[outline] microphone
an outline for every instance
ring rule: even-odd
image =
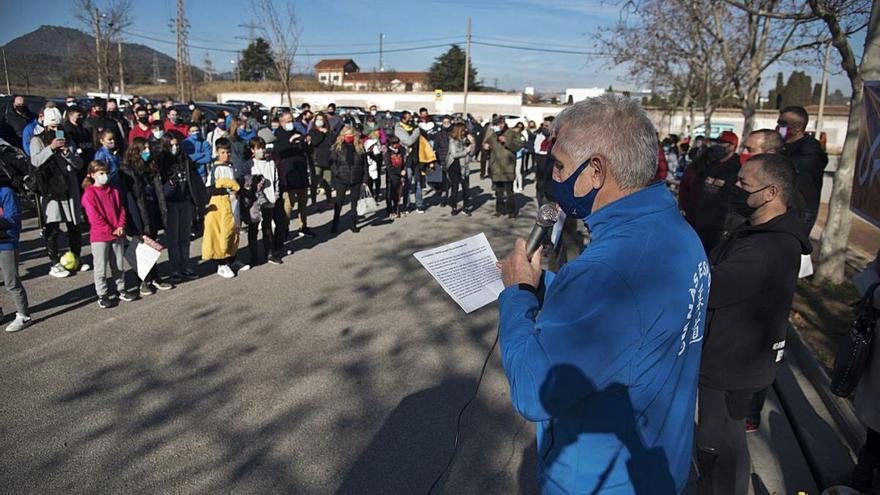
[[[529,260],[538,248],[547,232],[551,229],[556,222],[559,216],[559,211],[556,203],[546,203],[538,209],[536,221],[526,242],[526,251],[527,257]]]

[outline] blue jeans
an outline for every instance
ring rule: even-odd
[[[412,168],[408,168],[409,180],[409,187],[411,192],[414,188],[415,194],[415,203],[416,207],[420,209],[423,208],[423,191],[422,178],[419,171]]]

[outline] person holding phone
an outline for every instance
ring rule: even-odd
[[[59,279],[68,276],[72,273],[60,264],[61,255],[58,244],[61,223],[65,224],[67,233],[69,249],[76,257],[80,258],[82,242],[80,228],[83,223],[83,210],[80,202],[81,192],[79,179],[77,175],[83,164],[81,157],[75,154],[65,139],[56,133],[62,124],[61,112],[56,108],[47,108],[44,112],[44,130],[31,139],[31,163],[37,170],[36,181],[44,217],[43,237],[46,242],[47,253],[53,264],[48,274]],[[81,263],[78,271],[86,271],[90,269],[89,264]]]

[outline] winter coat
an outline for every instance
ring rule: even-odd
[[[117,229],[126,227],[126,217],[122,203],[122,199],[118,190],[108,185],[100,188],[93,186],[87,187],[82,198],[82,204],[88,216],[90,228],[90,242],[111,242],[118,239],[112,232]]]
[[[494,182],[513,182],[516,177],[516,154],[523,146],[523,139],[520,133],[508,128],[501,135],[505,137],[506,143],[502,144],[494,134],[490,137],[489,141],[491,148],[491,177]]]
[[[279,160],[278,166],[279,174],[279,181],[282,191],[309,188],[309,177],[308,161],[306,155],[308,147],[305,135],[293,142],[289,140],[297,131],[288,131],[281,127],[276,132],[276,140],[274,144],[274,151]]]
[[[697,166],[693,164],[686,168],[679,185],[679,207],[684,213],[685,218],[693,225],[695,221],[698,207],[702,193],[702,189],[705,178],[705,172]]]
[[[333,149],[331,153],[331,159],[332,179],[334,183],[347,186],[360,184],[364,181],[365,163],[365,154],[354,149],[353,158],[353,163],[349,163],[347,158],[346,147],[354,146],[344,142],[339,149]]]
[[[189,135],[180,144],[181,150],[186,153],[191,161],[196,164],[199,175],[203,177],[207,175],[207,167],[212,161],[212,150],[210,142],[194,135]]]
[[[23,110],[23,115],[16,112],[12,104],[9,104],[6,108],[5,121],[8,126],[13,130],[16,136],[20,139],[23,137],[23,131],[26,125],[31,122],[36,118],[28,109],[26,104]]]
[[[828,163],[828,156],[822,149],[820,144],[814,137],[806,135],[797,141],[785,144],[782,154],[789,158],[795,166],[797,173],[797,187],[800,194],[799,205],[804,209],[811,211],[817,211],[819,206],[824,175],[824,171]]]
[[[140,236],[145,235],[155,239],[166,224],[167,218],[167,208],[162,181],[159,174],[145,173],[139,173],[129,168],[124,167],[112,178],[111,182],[120,193],[126,216],[126,233],[131,236]]]
[[[40,197],[46,223],[69,222],[79,226],[83,220],[83,212],[80,200],[81,194],[81,188],[78,173],[83,164],[82,159],[71,151],[66,158],[60,151],[53,151],[49,146],[44,144],[40,134],[31,139],[31,163],[35,168],[48,167],[52,170],[51,174],[57,179],[62,176],[63,180],[58,181],[62,188],[66,185],[66,191],[53,199],[42,193]]]
[[[21,230],[21,211],[18,197],[15,191],[9,187],[3,186],[0,189],[0,251],[17,249]]]
[[[441,127],[439,131],[435,134],[433,142],[434,144],[434,150],[436,154],[438,163],[443,164],[447,164],[447,155],[449,150],[451,137],[450,135],[451,129],[444,129]]]
[[[202,214],[208,202],[204,181],[198,173],[195,166],[189,159],[186,154],[180,153],[176,156],[167,151],[159,151],[156,158],[161,177],[166,204],[171,203],[191,202]]]
[[[706,169],[698,206],[694,223],[698,233],[713,231],[725,231],[728,214],[730,210],[730,200],[733,189],[737,180],[740,167],[739,157],[735,154],[725,161],[713,160],[707,156],[710,161]],[[708,153],[720,152],[720,148],[716,147]]]
[[[104,146],[101,146],[95,154],[93,158],[94,160],[101,161],[107,165],[109,170],[109,174],[111,177],[117,173],[119,166],[119,157]]]
[[[446,158],[446,164],[448,169],[457,159],[459,162],[463,176],[467,176],[469,174],[468,157],[473,154],[474,146],[466,139],[459,140],[449,139],[449,146]]]
[[[63,127],[65,138],[73,148],[82,150],[81,156],[84,163],[90,162],[94,157],[95,149],[91,134],[85,127],[71,123],[69,120],[65,119]]]
[[[251,167],[250,174],[252,177],[259,176],[263,178],[264,182],[262,191],[269,205],[274,205],[281,194],[278,183],[277,167],[272,160],[259,160],[253,159],[248,162]]]
[[[187,124],[182,122],[178,123],[173,122],[169,119],[165,118],[163,125],[164,132],[174,131],[179,132],[181,136],[186,137],[188,136],[189,132]]]
[[[753,226],[747,222],[731,232],[728,238],[713,250],[709,256],[712,280],[708,303],[708,311],[701,369],[701,384],[717,390],[758,390],[770,385],[774,381],[777,368],[783,354],[790,310],[797,282],[802,254],[810,254],[812,248],[803,223],[793,209],[765,223]]]
[[[314,162],[318,168],[325,169],[330,168],[330,150],[332,143],[329,132],[322,132],[313,126],[308,135],[311,137],[311,145],[314,155]]]
[[[250,150],[248,141],[237,139],[230,139],[231,147],[230,159],[235,179],[240,180],[249,173],[247,162],[250,158]]]

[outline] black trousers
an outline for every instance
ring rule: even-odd
[[[262,231],[262,242],[266,259],[271,255],[278,255],[283,248],[283,244],[287,234],[287,226],[288,222],[284,210],[283,200],[279,198],[275,205],[267,208],[262,208],[262,220],[259,225],[251,223],[248,227],[248,246],[251,264],[256,264],[259,260],[257,237],[259,231]],[[273,221],[275,225],[273,230]]]
[[[496,199],[495,204],[497,213],[515,215],[515,198],[513,190],[513,182],[495,182],[494,186],[496,193]]]
[[[534,154],[535,183],[536,187],[536,198],[539,204],[543,204],[547,201],[546,194],[546,188],[547,180],[552,180],[552,170],[547,170],[546,166],[547,160],[547,154]]]
[[[463,207],[466,211],[470,207],[469,182],[469,176],[463,173],[462,167],[457,159],[448,169],[448,174],[450,183],[449,204],[453,209],[457,209],[458,199],[458,193],[460,186],[462,193]]]
[[[701,494],[720,495],[745,495],[748,491],[750,468],[750,458],[746,440],[745,421],[753,394],[753,391],[724,391],[716,390],[700,385],[698,399],[697,455],[700,477],[699,485]]]
[[[61,222],[54,222],[50,223],[46,223],[43,228],[43,235],[46,242],[47,253],[53,264],[59,262],[61,256],[58,245],[58,238],[61,232],[60,228]],[[72,252],[79,258],[81,252],[82,242],[81,233],[78,226],[71,222],[64,222],[66,226],[69,249]]]
[[[341,214],[342,207],[345,200],[345,195],[347,191],[351,192],[350,202],[352,217],[352,224],[355,225],[357,218],[357,203],[360,198],[362,184],[346,185],[335,182],[334,181],[333,186],[335,193],[334,214],[333,223],[337,225]]]
[[[390,213],[399,213],[399,209],[404,192],[405,177],[401,177],[399,174],[399,169],[392,168],[389,172],[386,178],[386,195],[387,211]]]
[[[766,399],[768,388],[763,389],[755,392],[751,400],[750,405],[749,413],[746,419],[751,423],[757,426],[760,425],[760,416]]]

